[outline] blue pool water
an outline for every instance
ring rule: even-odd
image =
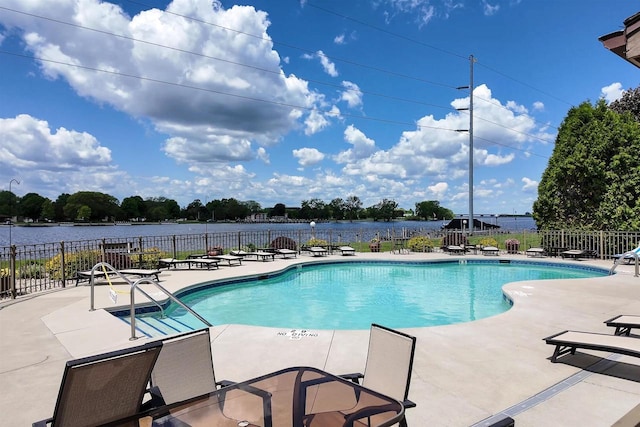
[[[273,276],[224,284],[216,283],[179,295],[180,299],[213,324],[234,324],[307,329],[369,329],[371,322],[397,328],[432,326],[472,321],[502,313],[511,307],[510,301],[504,297],[501,287],[508,282],[527,280],[602,277],[607,271],[591,268],[571,268],[548,263],[516,262],[507,263],[472,261],[462,263],[456,262],[340,262],[294,267]],[[171,303],[164,312],[181,329],[201,328],[202,324],[183,309]],[[157,313],[138,316],[138,323],[151,321],[148,316],[159,317]]]

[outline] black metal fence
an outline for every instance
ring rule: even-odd
[[[108,262],[117,268],[134,267],[156,268],[160,258],[172,258],[181,259],[196,254],[206,254],[210,249],[217,248],[227,252],[234,249],[250,250],[287,247],[298,251],[313,239],[319,239],[332,246],[347,244],[354,246],[358,251],[369,251],[369,241],[375,238],[383,242],[420,235],[433,239],[436,251],[449,234],[461,235],[461,231],[423,230],[404,227],[387,229],[319,230],[268,230],[213,233],[74,241],[5,247],[0,248],[0,299],[73,285],[77,279],[77,272],[89,270],[100,261]],[[604,231],[592,232],[560,231],[520,231],[517,235],[521,244],[519,249],[522,253],[531,246],[540,246],[546,249],[582,249],[594,251],[600,259],[609,259],[615,254],[623,253],[640,245],[640,232],[614,232]],[[474,234],[474,238],[496,238],[499,248],[504,249],[504,239],[514,235],[499,231],[488,231]],[[392,246],[387,245],[385,250],[391,250]]]

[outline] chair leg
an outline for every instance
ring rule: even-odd
[[[399,427],[408,427],[406,419],[406,417],[402,419],[399,424]]]

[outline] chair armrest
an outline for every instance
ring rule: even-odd
[[[353,427],[355,421],[359,420],[359,419],[371,417],[371,416],[386,412],[397,412],[398,407],[394,404],[388,404],[384,405],[365,407],[353,413],[349,414],[345,417],[344,427]]]
[[[32,427],[45,427],[49,425],[53,422],[53,418],[48,418],[48,419],[37,421],[33,423],[32,422]]]
[[[347,380],[349,380],[355,383],[359,384],[359,379],[365,378],[363,377],[365,376],[361,373],[351,373],[349,374],[344,374],[338,375],[341,377]]]
[[[410,400],[406,399],[402,401],[402,403],[405,408],[412,408],[416,407],[416,403]]]

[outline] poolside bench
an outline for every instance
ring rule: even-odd
[[[164,268],[171,269],[171,267],[175,268],[179,265],[186,265],[190,270],[192,265],[197,266],[202,268],[206,267],[208,269],[214,268],[219,269],[218,260],[205,258],[197,258],[180,260],[171,258],[164,258],[158,260],[158,268]]]

